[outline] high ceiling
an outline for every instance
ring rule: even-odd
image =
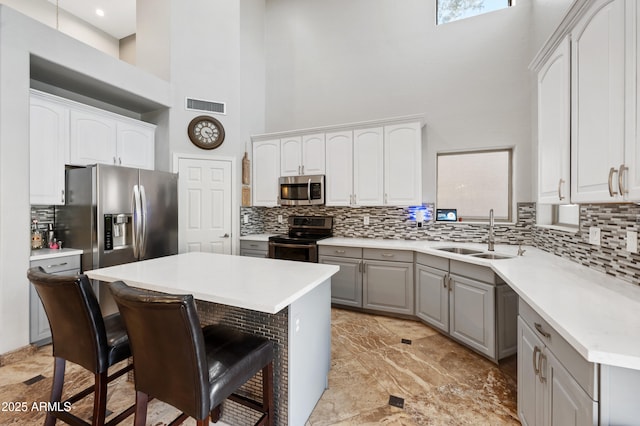
[[[49,0],[49,2],[87,22],[116,38],[121,39],[130,35],[136,32],[136,0]],[[96,14],[97,9],[104,11],[104,16],[101,17]]]

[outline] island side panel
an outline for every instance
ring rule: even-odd
[[[328,385],[328,377],[331,361],[331,280],[327,279],[313,290],[290,305],[289,314],[289,425],[304,425]]]
[[[281,425],[293,424],[289,420],[289,375],[288,371],[289,365],[289,307],[284,309],[276,314],[271,314],[215,303],[198,300],[196,302],[199,317],[202,325],[217,324],[225,325],[268,338],[274,345],[274,425]],[[260,416],[254,411],[232,401],[226,400],[222,405],[222,422],[229,424],[255,424]],[[239,393],[260,402],[262,393],[262,383],[261,372],[240,389]]]

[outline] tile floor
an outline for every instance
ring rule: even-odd
[[[339,425],[517,425],[516,400],[516,364],[514,356],[497,366],[418,322],[365,314],[339,309],[332,309],[332,366],[327,389],[307,422],[308,426]],[[53,366],[50,346],[45,346],[29,357],[0,368],[0,425],[14,424],[20,425],[43,424],[44,414],[32,404],[48,400]],[[123,377],[109,386],[109,409],[116,411],[134,403],[133,385]],[[175,417],[176,410],[158,401],[151,401],[147,424],[157,426],[164,425]],[[78,367],[68,366],[67,387],[79,389],[91,383],[93,377]],[[88,398],[84,403],[74,406],[74,413],[89,418],[92,400]],[[26,410],[17,412],[14,402],[26,402]],[[133,425],[132,417],[122,424]],[[29,384],[23,383],[34,378],[36,383]],[[403,343],[402,338],[411,341]]]

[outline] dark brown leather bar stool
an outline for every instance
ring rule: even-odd
[[[227,398],[263,413],[256,425],[273,425],[273,344],[268,339],[246,333],[221,325],[212,325],[201,328],[193,296],[160,294],[130,287],[121,281],[109,284],[128,331],[135,365],[136,407],[135,426],[145,426],[148,398],[155,398],[169,404],[183,412],[173,424],[180,424],[188,417],[196,418],[198,426],[209,425],[209,415],[214,423],[220,418],[220,404]],[[263,392],[261,403],[233,393],[262,369]]]
[[[39,267],[29,268],[27,277],[35,287],[42,302],[50,324],[55,361],[53,382],[51,392],[51,402],[60,407],[59,411],[48,411],[44,426],[53,426],[58,418],[70,425],[105,425],[107,384],[132,369],[133,365],[127,365],[108,376],[109,367],[131,356],[127,333],[119,314],[115,314],[102,318],[100,307],[86,275],[65,276],[49,274]],[[95,384],[61,402],[65,374],[66,360],[75,363],[94,373]],[[92,424],[72,414],[65,408],[93,393],[94,400]],[[109,421],[106,425],[119,423],[134,412],[135,406],[133,405]]]

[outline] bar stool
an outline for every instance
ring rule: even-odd
[[[198,426],[208,425],[210,415],[213,422],[218,422],[220,415],[220,404],[227,398],[258,411],[263,414],[255,425],[273,425],[273,344],[269,340],[220,325],[212,325],[201,328],[193,296],[160,294],[130,287],[121,281],[109,284],[128,331],[133,355],[135,370],[136,402],[135,426],[145,426],[148,398],[155,398],[171,405],[183,413],[171,424],[180,424],[188,417],[195,418]],[[262,403],[233,393],[262,369]]]
[[[53,349],[55,360],[53,381],[51,391],[51,406],[61,409],[48,411],[45,421],[45,426],[55,425],[57,418],[71,425],[105,425],[106,406],[107,384],[132,369],[134,365],[127,365],[108,376],[109,367],[131,356],[127,333],[119,314],[115,314],[102,318],[100,307],[86,275],[69,276],[48,274],[40,266],[28,269],[27,276],[36,289],[44,307],[51,328]],[[61,403],[66,364],[66,360],[75,363],[94,373],[95,383]],[[94,397],[92,424],[70,413],[68,407],[93,393]],[[134,404],[106,424],[113,425],[119,423],[134,412]]]

